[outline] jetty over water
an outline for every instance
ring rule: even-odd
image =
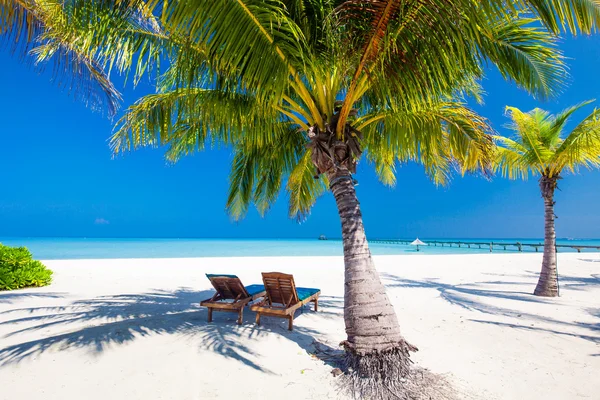
[[[455,247],[459,248],[488,249],[491,253],[495,250],[504,251],[516,251],[521,252],[529,250],[543,251],[544,245],[543,243],[502,242],[464,241],[440,241],[434,240],[432,241],[427,241],[424,246],[433,247]],[[600,246],[581,245],[575,244],[571,245],[557,244],[555,250],[557,253],[561,249],[567,249],[576,250],[579,254],[581,251],[592,250],[600,251]],[[413,240],[395,239],[369,239],[370,243],[409,245]]]

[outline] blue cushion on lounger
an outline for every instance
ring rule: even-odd
[[[256,284],[252,284],[254,285],[245,286],[245,288],[249,295],[252,296],[265,290],[264,285]]]
[[[232,278],[237,278],[237,276],[236,275],[218,274],[206,274],[207,278],[221,277]]]
[[[305,288],[297,287],[296,289],[299,300],[302,301],[315,294],[320,291],[320,289],[310,288]]]

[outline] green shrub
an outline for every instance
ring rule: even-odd
[[[48,285],[51,281],[52,271],[48,269],[39,261],[32,259],[32,255],[26,247],[13,248],[0,244],[0,290],[10,290],[28,287],[38,287]]]

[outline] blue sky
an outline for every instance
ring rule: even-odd
[[[340,225],[333,197],[328,193],[320,199],[308,220],[301,225],[288,219],[286,199],[282,196],[266,217],[262,219],[254,209],[242,222],[232,223],[225,212],[227,180],[231,155],[229,149],[218,149],[196,154],[174,165],[167,165],[160,149],[145,149],[113,160],[107,143],[114,122],[98,113],[94,113],[51,82],[49,73],[37,74],[4,50],[0,54],[2,69],[0,76],[2,121],[0,132],[0,236],[173,237],[315,237],[322,233],[332,237],[340,237]],[[357,175],[360,185],[356,188],[362,206],[367,234],[371,237],[538,238],[543,235],[543,207],[536,180],[510,181],[497,177],[491,182],[474,176],[456,177],[449,187],[437,188],[424,176],[421,166],[408,164],[399,169],[397,187],[388,189],[378,182],[371,167],[363,162]],[[600,37],[565,38],[561,45],[567,57],[571,76],[568,88],[556,100],[540,103],[501,78],[495,71],[491,71],[483,83],[486,92],[485,105],[477,108],[480,113],[490,119],[495,129],[506,135],[504,105],[516,106],[524,110],[539,107],[555,112],[586,99],[600,98],[600,80],[596,77],[600,60]],[[556,197],[557,237],[600,238],[600,171],[583,171],[579,176],[565,176]],[[144,93],[142,88],[129,88],[124,91],[126,105]],[[575,115],[574,121],[592,111],[592,105]]]

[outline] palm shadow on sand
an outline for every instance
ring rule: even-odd
[[[490,304],[485,300],[496,299],[509,300],[521,302],[530,302],[553,305],[553,299],[534,296],[530,293],[519,291],[490,289],[489,286],[504,285],[525,285],[532,286],[528,283],[517,281],[489,281],[454,285],[441,282],[435,278],[422,280],[405,279],[391,274],[382,274],[382,278],[386,281],[386,286],[391,287],[432,289],[437,290],[441,299],[452,305],[468,310],[490,315],[507,317],[519,320],[528,320],[528,326],[523,323],[511,323],[476,319],[472,319],[468,321],[511,328],[551,333],[559,335],[574,337],[600,344],[600,309],[587,309],[588,314],[595,318],[594,323],[580,321],[570,322],[528,313],[515,309]],[[562,289],[579,290],[595,289],[600,288],[600,275],[592,275],[588,277],[561,276]],[[535,322],[553,324],[560,327],[573,328],[585,331],[583,334],[531,325],[531,321]],[[530,278],[532,274],[536,276],[535,272],[527,271],[529,275],[523,275]]]
[[[64,293],[54,292],[48,292],[26,291],[9,291],[5,292],[0,292],[0,304],[11,304],[19,300],[27,298],[62,298],[64,295]]]
[[[337,351],[315,340],[316,331],[297,325],[292,333],[287,331],[287,322],[279,319],[266,319],[261,327],[254,325],[254,314],[245,312],[243,326],[235,325],[235,314],[215,313],[213,323],[207,323],[207,309],[199,307],[200,300],[211,297],[214,291],[197,291],[187,288],[180,288],[174,291],[154,290],[147,293],[110,295],[77,301],[65,306],[12,309],[0,313],[0,326],[14,326],[14,330],[4,337],[14,337],[24,333],[39,332],[40,337],[46,329],[59,327],[62,332],[34,340],[0,348],[0,368],[43,353],[51,349],[84,349],[100,354],[110,346],[123,345],[150,335],[181,335],[193,337],[198,341],[200,350],[211,351],[224,357],[234,359],[252,368],[265,373],[273,373],[252,360],[261,357],[243,343],[247,340],[258,340],[269,332],[276,332],[295,342],[309,354],[322,352],[333,353]],[[319,301],[324,314],[335,313],[339,300],[332,298]],[[11,319],[11,314],[20,316]]]

